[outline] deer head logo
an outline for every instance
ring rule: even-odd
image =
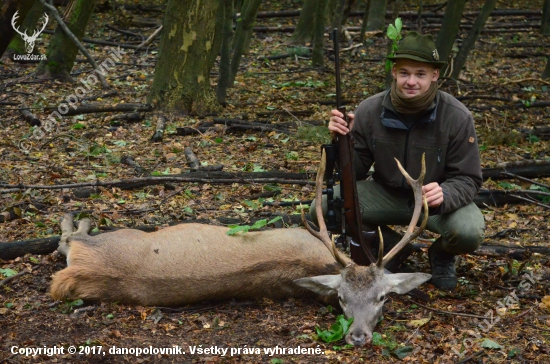
[[[30,54],[33,50],[38,36],[42,33],[45,28],[47,24],[49,19],[48,15],[44,12],[44,19],[42,27],[40,30],[35,30],[31,36],[27,35],[27,29],[23,32],[19,31],[19,26],[16,26],[16,21],[18,17],[18,11],[16,11],[12,18],[12,22],[11,23],[14,30],[19,34],[20,34],[25,43],[26,52]]]

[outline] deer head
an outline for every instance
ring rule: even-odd
[[[16,26],[16,21],[18,18],[18,11],[16,11],[12,18],[12,22],[11,23],[14,30],[19,34],[20,34],[25,43],[25,46],[27,53],[31,53],[34,49],[35,43],[38,37],[44,30],[47,24],[49,19],[48,15],[44,12],[44,19],[42,27],[40,30],[35,30],[31,36],[27,35],[27,29],[23,32],[19,31],[19,26]]]
[[[428,205],[422,194],[422,185],[425,173],[425,161],[423,155],[421,174],[417,180],[412,179],[396,159],[398,167],[413,189],[415,200],[415,206],[412,219],[404,236],[386,256],[382,256],[383,252],[383,242],[382,235],[379,229],[380,241],[378,261],[368,266],[359,266],[346,257],[342,256],[329,236],[323,216],[321,203],[323,178],[326,165],[324,151],[316,181],[316,213],[319,223],[320,232],[315,231],[306,220],[302,210],[302,219],[308,231],[324,243],[341,267],[340,274],[297,279],[294,283],[322,295],[337,295],[344,314],[348,319],[353,316],[354,320],[345,339],[347,343],[356,346],[362,346],[371,341],[373,331],[382,314],[382,308],[388,293],[392,292],[403,294],[429,280],[431,275],[423,273],[403,273],[393,274],[384,272],[384,266],[407,244],[419,235],[426,225],[428,216]],[[424,206],[424,216],[420,227],[415,231],[421,212]]]

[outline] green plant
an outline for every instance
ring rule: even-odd
[[[348,332],[351,325],[353,321],[353,318],[347,319],[342,315],[337,315],[335,323],[331,325],[330,329],[323,330],[317,326],[315,327],[318,339],[328,343],[335,342],[343,339]]]
[[[392,50],[390,55],[393,56],[398,48],[398,44],[402,37],[401,34],[402,27],[402,23],[401,18],[395,18],[395,24],[389,24],[387,31],[387,35],[392,41]],[[392,66],[392,62],[388,59],[385,64],[386,72],[390,71]]]
[[[225,233],[228,235],[234,235],[240,232],[244,234],[245,233],[251,230],[257,230],[282,219],[282,217],[281,216],[277,216],[269,221],[266,220],[268,219],[264,219],[256,221],[253,225],[229,225],[230,230],[229,230]]]
[[[382,353],[383,355],[388,356],[393,355],[400,359],[407,357],[413,350],[413,346],[404,346],[400,347],[393,335],[389,334],[382,336],[380,333],[374,332],[372,338],[372,345],[377,346],[383,346]]]
[[[298,139],[307,141],[312,142],[318,144],[326,144],[330,143],[330,135],[326,126],[302,126],[298,128],[296,136]]]
[[[60,308],[61,312],[65,314],[70,312],[71,311],[76,307],[82,306],[84,302],[80,299],[76,299],[78,300],[70,301],[66,301],[65,303],[61,304],[59,308]]]

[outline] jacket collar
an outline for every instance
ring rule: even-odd
[[[403,121],[404,119],[403,114],[398,113],[391,102],[390,94],[390,90],[386,90],[382,104],[382,112],[380,116],[381,122],[384,126],[397,129],[409,130],[410,129]],[[435,98],[430,107],[419,114],[417,122],[431,123],[435,120],[437,112],[437,108],[439,103],[440,97],[440,91],[438,91]]]

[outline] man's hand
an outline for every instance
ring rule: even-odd
[[[427,200],[428,206],[433,208],[437,207],[443,203],[444,199],[444,195],[442,189],[437,182],[432,182],[422,187],[422,191],[425,196]]]
[[[343,118],[343,114],[337,110],[331,110],[330,116],[330,120],[328,126],[330,132],[333,139],[339,134],[341,135],[345,135],[351,130],[353,123],[354,118],[354,114],[350,113],[348,114],[349,122],[349,127],[347,123]]]

